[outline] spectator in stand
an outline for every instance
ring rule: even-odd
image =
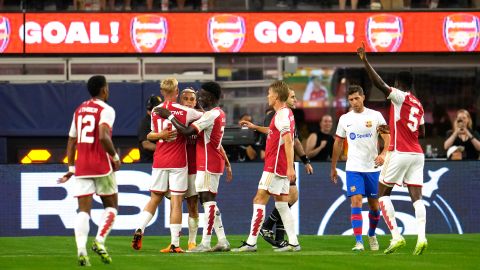
[[[329,160],[332,156],[332,152],[333,148],[334,138],[331,134],[333,123],[332,117],[328,114],[321,117],[320,124],[320,130],[317,132],[312,132],[307,139],[305,151],[307,156],[313,161],[325,161]]]
[[[346,8],[346,0],[339,0],[339,9],[341,10],[345,10]],[[358,6],[358,0],[350,0],[351,4],[351,8],[352,10],[356,10]]]
[[[235,152],[237,153],[238,157],[232,157],[233,159],[241,162],[248,161],[252,161],[257,159],[258,155],[257,151],[256,150],[253,145],[240,145],[235,148],[237,148]],[[252,116],[250,114],[246,113],[241,116],[239,120],[239,125],[243,121],[247,121],[251,123],[253,122]]]
[[[381,4],[383,10],[402,9],[404,8],[404,6],[410,7],[410,1],[408,0],[380,0]],[[409,4],[407,5],[404,4]],[[405,2],[407,3],[404,3]]]
[[[475,160],[479,159],[480,143],[480,134],[476,131],[472,129],[472,120],[469,112],[465,109],[461,109],[457,111],[457,115],[455,120],[453,124],[453,130],[447,131],[447,138],[444,143],[444,149],[447,150],[454,146],[464,146],[463,159],[470,160]]]
[[[122,8],[122,10],[126,11],[130,11],[131,9],[131,0],[124,0],[123,2],[124,4]],[[108,0],[108,7],[110,11],[114,11],[115,9],[115,0]]]

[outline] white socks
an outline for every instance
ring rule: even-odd
[[[415,210],[415,214],[417,223],[417,227],[418,241],[425,241],[426,239],[425,233],[426,221],[426,211],[425,206],[422,200],[423,199],[421,199],[416,201],[412,204]]]
[[[144,232],[146,227],[153,217],[153,216],[150,212],[143,210],[140,214],[140,219],[139,217],[140,222],[140,226],[136,227],[140,229],[141,229],[142,233]]]
[[[205,221],[203,231],[202,244],[207,247],[209,247],[211,243],[211,238],[213,230],[215,220],[215,216],[216,202],[212,201],[211,201],[203,203],[204,209],[204,217]]]
[[[395,217],[395,211],[393,205],[389,196],[384,196],[379,198],[379,203],[380,207],[384,220],[391,232],[393,240],[394,239],[399,239],[401,236],[398,230],[398,229]]]
[[[182,224],[170,224],[171,240],[171,244],[175,246],[175,247],[179,247],[180,245],[180,233],[182,228]]]
[[[117,211],[116,209],[111,207],[106,207],[102,216],[102,220],[97,232],[96,239],[99,243],[104,244],[106,238],[110,232],[114,223],[116,215],[117,215]]]
[[[250,233],[248,238],[247,240],[247,244],[252,245],[256,245],[257,243],[258,233],[259,235],[260,230],[265,218],[265,205],[258,204],[254,204],[253,207],[253,213],[251,223]],[[288,209],[288,204],[287,207]]]
[[[214,229],[216,234],[219,242],[222,242],[226,240],[226,236],[224,230],[223,223],[221,218],[221,214],[219,209],[217,205],[215,203],[215,210]]]
[[[78,253],[79,257],[81,255],[87,255],[86,246],[89,230],[89,223],[90,217],[88,213],[84,212],[79,212],[76,216],[74,227],[75,237]]]
[[[287,202],[275,202],[275,206],[277,209],[283,222],[284,227],[288,237],[288,241],[290,245],[297,245],[299,244],[295,231],[295,227],[293,217],[290,209]]]
[[[189,238],[188,243],[196,243],[196,240],[199,223],[199,219],[198,217],[196,218],[189,217],[188,220]]]

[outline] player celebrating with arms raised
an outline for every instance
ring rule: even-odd
[[[401,72],[397,74],[394,87],[388,86],[375,71],[368,61],[365,50],[365,46],[362,42],[362,46],[358,48],[357,53],[364,64],[369,77],[375,86],[382,91],[391,102],[389,121],[391,133],[391,139],[385,163],[380,176],[379,195],[379,202],[384,219],[392,234],[392,239],[390,245],[383,253],[387,254],[392,253],[407,244],[399,232],[395,218],[395,211],[390,196],[394,185],[407,185],[415,212],[418,236],[417,243],[413,255],[421,255],[427,247],[427,240],[425,235],[426,219],[426,210],[422,198],[424,155],[418,140],[419,135],[424,136],[425,132],[424,125],[424,110],[422,104],[411,92],[413,88],[413,78],[410,72]]]
[[[384,141],[384,146],[383,150],[379,155],[377,145],[379,133],[378,131],[387,129],[386,122],[382,115],[377,111],[364,107],[365,96],[361,87],[357,85],[351,85],[348,89],[347,98],[352,110],[340,117],[336,133],[336,137],[333,148],[331,168],[331,180],[337,184],[337,176],[336,165],[341,153],[345,137],[349,147],[347,156],[346,171],[347,195],[351,200],[351,222],[356,241],[353,251],[363,251],[364,247],[362,237],[362,228],[363,224],[362,211],[362,202],[363,196],[367,197],[370,210],[369,215],[369,224],[368,237],[371,250],[379,250],[379,245],[375,233],[376,228],[380,217],[378,198],[378,182],[380,171],[377,167],[383,164],[390,140],[389,135],[384,132],[380,133]]]
[[[290,183],[295,182],[296,178],[294,167],[294,160],[293,137],[295,125],[295,121],[292,111],[286,106],[286,102],[289,96],[289,89],[287,84],[282,81],[276,81],[271,84],[268,90],[268,104],[275,110],[275,114],[270,124],[266,144],[264,170],[258,186],[257,193],[253,201],[253,212],[249,237],[239,248],[231,250],[235,252],[253,252],[257,250],[257,239],[263,222],[265,218],[265,207],[272,193],[275,200],[275,206],[279,213],[288,237],[288,243],[274,250],[278,252],[291,251],[300,251],[300,246],[295,232],[293,216],[288,205],[288,198]]]
[[[78,211],[74,226],[75,236],[78,252],[78,262],[80,266],[91,266],[87,254],[86,247],[89,231],[90,212],[93,200],[92,195],[95,193],[100,196],[105,209],[92,249],[99,255],[104,263],[108,264],[112,261],[104,245],[107,237],[112,227],[117,214],[118,202],[118,190],[114,172],[120,168],[120,160],[111,139],[111,135],[115,117],[115,110],[106,103],[109,96],[108,85],[105,76],[97,75],[90,78],[87,83],[88,90],[92,98],[82,103],[75,111],[69,134],[67,149],[69,172],[59,179],[59,184],[68,181],[75,173],[75,195],[78,199]],[[75,149],[78,155],[75,162]]]

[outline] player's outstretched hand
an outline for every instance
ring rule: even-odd
[[[227,171],[226,180],[227,182],[231,182],[233,179],[233,175],[231,166],[226,166],[226,173]]]
[[[331,172],[330,175],[331,181],[335,184],[337,184],[338,177],[337,173],[336,168],[331,168]]]
[[[362,40],[362,44],[361,46],[357,48],[357,53],[361,60],[364,61],[366,60],[366,58],[365,45],[363,41]]]
[[[242,121],[239,121],[239,125],[242,127],[246,127],[250,129],[254,129],[255,125],[249,121],[244,120],[240,120]]]
[[[121,164],[120,160],[116,160],[118,161],[112,161],[113,169],[114,171],[118,171],[120,168]]]
[[[167,119],[171,114],[171,113],[168,109],[160,107],[155,107],[154,109],[154,113],[158,115],[162,118]]]
[[[62,177],[57,179],[57,183],[60,184],[67,182],[74,174],[73,172],[68,172]]]
[[[305,170],[307,174],[312,175],[314,171],[313,172],[313,168],[311,164],[310,163],[306,163],[308,164],[305,164]]]

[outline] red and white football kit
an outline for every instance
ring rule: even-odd
[[[288,107],[284,107],[276,111],[271,122],[270,121],[269,131],[266,142],[265,155],[265,162],[264,169],[258,188],[266,190],[271,194],[276,195],[288,195],[290,183],[287,177],[287,159],[285,151],[285,146],[283,136],[287,134],[292,137],[292,143],[294,138],[295,120],[292,112]],[[292,152],[293,150],[293,143],[292,145]]]
[[[198,132],[196,152],[197,174],[195,183],[197,192],[210,192],[216,194],[218,190],[218,186],[220,177],[223,173],[225,164],[224,158],[220,150],[226,121],[225,114],[221,108],[217,107],[205,113],[200,119],[191,124]]]
[[[423,181],[424,155],[418,140],[419,130],[419,126],[424,124],[424,110],[422,105],[418,99],[409,92],[405,92],[395,88],[391,88],[391,91],[388,97],[391,101],[389,125],[390,127],[390,141],[389,150],[380,177],[380,181],[388,186],[392,186],[395,184],[400,185],[423,186]]]
[[[77,159],[75,162],[75,175],[76,179],[75,184],[75,197],[91,195],[95,193],[99,195],[110,195],[118,192],[118,191],[109,154],[104,150],[99,138],[99,127],[103,124],[107,125],[110,129],[110,137],[115,117],[115,112],[113,108],[101,100],[93,98],[82,103],[75,111],[68,136],[72,138],[77,138]]]
[[[157,141],[152,168],[152,176],[153,180],[149,191],[158,192],[164,192],[169,191],[173,195],[182,195],[187,191],[188,183],[187,177],[188,175],[186,146],[186,138],[180,135],[170,140],[161,140]],[[185,125],[189,125],[193,121],[199,118],[203,114],[194,109],[186,107],[174,102],[164,102],[158,106],[168,109],[175,117],[178,121]],[[163,130],[176,130],[170,120],[162,118],[152,111],[151,130],[154,132],[160,132]]]

